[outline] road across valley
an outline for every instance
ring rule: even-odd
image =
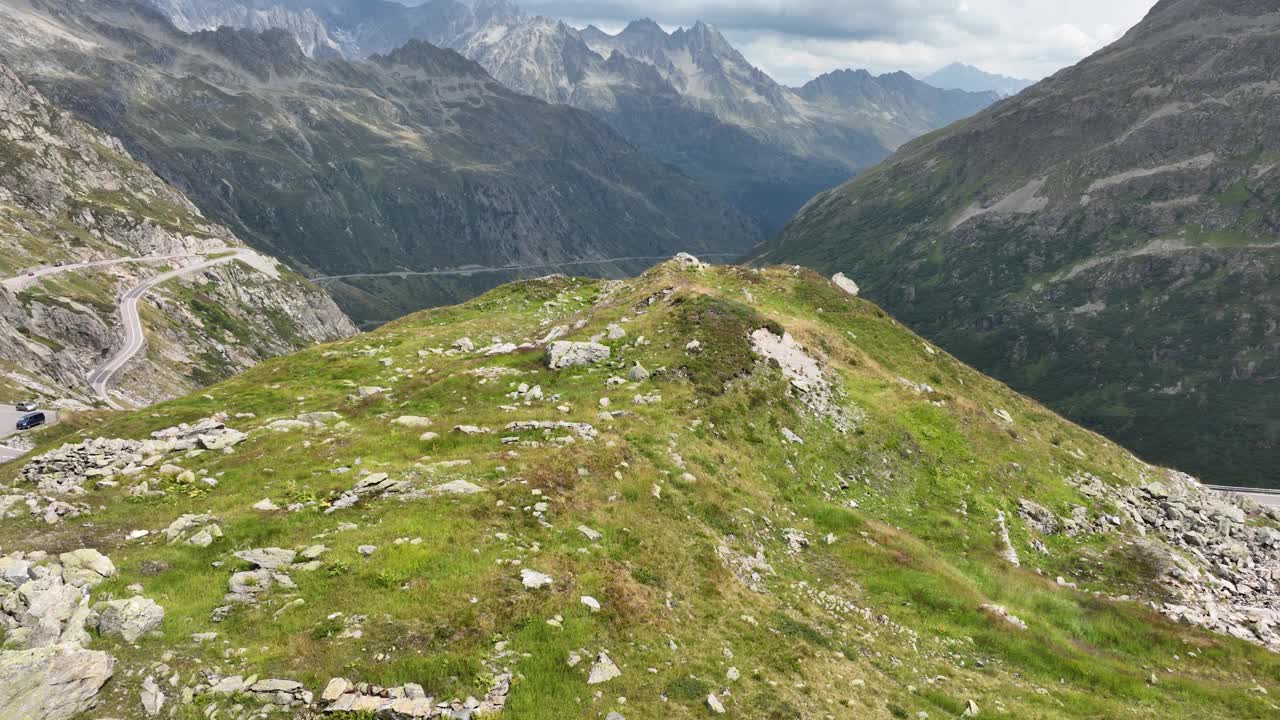
[[[176,277],[239,259],[251,251],[232,249],[226,255],[189,266],[159,274],[128,290],[121,299],[119,309],[125,333],[124,344],[120,350],[89,376],[88,382],[93,392],[109,406],[115,409],[123,409],[109,397],[109,385],[114,375],[145,346],[145,338],[138,308],[139,300],[154,287]]]
[[[471,266],[441,270],[423,271],[396,271],[344,274],[311,278],[314,282],[359,278],[398,277],[402,279],[408,277],[452,276],[466,276],[476,274],[562,268],[622,262],[653,261],[669,260],[671,255],[655,256],[618,257],[556,263],[548,263],[518,266]],[[739,258],[740,254],[717,253],[698,257]]]

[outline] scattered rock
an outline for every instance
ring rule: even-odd
[[[545,574],[527,568],[521,569],[521,581],[525,588],[532,589],[538,589],[552,585],[553,581],[551,577]]]
[[[597,656],[590,670],[587,683],[591,685],[603,683],[621,676],[622,672],[606,653],[602,651],[597,654]]]
[[[289,566],[294,562],[297,553],[292,550],[271,547],[273,548],[262,548],[233,552],[234,556],[249,563],[255,567],[269,570],[273,570]]]
[[[154,716],[159,714],[165,702],[166,697],[152,676],[148,675],[143,681],[141,691],[141,702],[144,713],[148,716]]]
[[[983,612],[989,615],[1021,630],[1027,630],[1027,624],[1017,617],[1008,613],[1005,607],[993,604],[983,604],[978,608]]]

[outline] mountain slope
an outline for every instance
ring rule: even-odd
[[[331,708],[402,717],[483,715],[529,719],[710,717],[772,718],[907,717],[1258,719],[1275,716],[1280,677],[1278,623],[1279,515],[1206,491],[1191,478],[1150,466],[973,371],[810,271],[707,267],[681,257],[624,283],[552,277],[504,287],[466,304],[411,316],[370,334],[270,362],[197,395],[130,415],[79,419],[97,440],[82,443],[74,425],[52,428],[22,467],[0,466],[2,573],[0,699],[46,697],[45,672],[5,672],[54,648],[112,668],[83,682],[97,717],[145,717],[146,706],[181,720],[220,714],[304,717]],[[24,611],[35,598],[47,602],[43,621]],[[88,613],[55,614],[86,596]]]
[[[1030,80],[990,73],[973,66],[961,63],[952,63],[924,77],[923,81],[939,88],[978,92],[995,92],[1002,96],[1015,95],[1033,84]]]
[[[238,260],[182,276],[155,288],[146,299],[143,312],[148,338],[147,352],[125,365],[108,386],[127,402],[140,403],[176,396],[244,369],[263,359],[354,333],[354,327],[322,291],[283,269],[272,259],[250,252],[231,232],[204,219],[188,199],[131,158],[118,141],[71,119],[0,65],[0,278],[0,396],[7,402],[34,399],[97,402],[85,379],[124,341],[116,302],[126,291],[159,272],[158,266],[177,268],[235,252]],[[29,269],[42,266],[48,276],[31,277]],[[129,258],[155,258],[144,262],[110,262]],[[69,266],[88,261],[97,265],[80,269]]]
[[[1275,407],[1280,388],[1280,206],[1280,94],[1272,77],[1279,62],[1280,15],[1271,4],[1240,0],[1164,0],[1118,43],[962,123],[908,145],[874,171],[809,203],[765,256],[771,261],[799,262],[852,274],[877,301],[958,355],[1069,416],[1117,438],[1144,455],[1226,484],[1273,484],[1280,443]]]
[[[580,31],[554,19],[527,15],[505,0],[470,2],[435,0],[415,6],[360,0],[149,0],[187,30],[213,29],[221,25],[256,28],[265,20],[296,34],[303,45],[320,46],[310,39],[309,18],[318,17],[327,25],[329,41],[350,57],[363,57],[397,47],[411,37],[454,49],[476,61],[507,87],[541,99],[585,109],[608,122],[639,148],[701,181],[755,220],[767,237],[775,234],[806,200],[880,160],[898,145],[991,103],[991,94],[942,93],[904,76],[867,77],[865,91],[850,95],[826,95],[812,102],[803,93],[781,86],[751,64],[717,31],[704,23],[669,34],[651,20],[635,21],[615,36],[590,27]]]
[[[595,261],[609,271],[611,258],[661,256],[687,248],[734,255],[746,252],[759,237],[748,221],[690,179],[636,150],[606,125],[580,110],[549,105],[504,89],[474,63],[420,41],[366,62],[308,59],[285,32],[217,31],[186,36],[149,8],[117,0],[88,4],[63,0],[35,0],[4,5],[0,53],[26,79],[82,117],[122,138],[135,154],[188,193],[201,208],[254,244],[321,276]],[[445,284],[354,284],[332,284],[335,297],[360,322],[382,321],[476,289]]]

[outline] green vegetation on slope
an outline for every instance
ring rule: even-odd
[[[199,671],[297,679],[317,693],[332,676],[385,685],[418,682],[438,699],[484,694],[495,662],[516,673],[504,717],[527,719],[598,718],[615,709],[630,719],[705,717],[711,692],[738,718],[958,717],[971,699],[985,718],[1274,718],[1280,657],[1256,646],[1164,620],[1138,599],[1159,599],[1158,568],[1121,533],[1037,536],[1016,520],[1009,527],[1023,567],[1002,561],[996,514],[1015,517],[1018,498],[1030,498],[1064,516],[1077,504],[1097,518],[1114,509],[1075,490],[1065,478],[1087,472],[1116,488],[1145,482],[1155,469],[939,352],[864,300],[852,298],[807,270],[693,269],[669,263],[622,283],[552,278],[504,286],[467,304],[416,314],[366,335],[266,362],[205,392],[130,414],[79,418],[44,432],[44,449],[80,435],[143,438],[151,431],[225,412],[228,426],[251,433],[233,452],[203,452],[173,459],[208,484],[144,475],[164,496],[131,497],[125,487],[85,487],[92,514],[49,527],[37,519],[5,520],[0,537],[5,549],[99,547],[121,571],[93,592],[125,597],[134,582],[167,610],[161,633],[130,646],[112,637],[93,641],[122,661],[97,715],[134,716],[144,670],[161,654],[184,682]],[[330,547],[316,571],[291,571],[297,590],[276,589],[212,622],[232,573],[247,566],[230,553],[260,547],[298,548],[316,543]],[[750,332],[785,332],[822,363],[849,429],[808,408],[780,367],[751,352]],[[491,356],[448,350],[459,337],[525,343],[563,324],[573,341],[606,334],[611,322],[624,330],[606,364],[549,371],[540,347]],[[363,471],[386,474],[423,490],[465,479],[483,492],[372,498],[326,513]],[[166,543],[157,531],[195,511],[216,515],[226,536],[205,547]],[[266,429],[275,420],[323,410],[341,413],[342,423],[285,433]],[[599,437],[505,428],[523,419],[590,423]],[[604,649],[623,675],[602,685],[586,685],[586,669]],[[533,591],[520,586],[522,568],[548,574],[553,586]],[[1001,604],[1029,626],[1022,632],[979,608]],[[175,704],[177,718],[201,718],[211,698],[198,696],[192,705]],[[434,438],[391,420],[404,416],[428,417]],[[652,377],[615,385],[638,361]],[[0,465],[0,482],[13,483],[18,467]],[[263,497],[290,511],[251,509]],[[454,431],[461,424],[493,430],[479,435]],[[1080,584],[1081,591],[1052,582],[1060,574]],[[581,595],[598,599],[599,613],[583,606]],[[144,539],[125,541],[134,529],[152,530]],[[592,543],[579,525],[603,535]],[[539,385],[543,398],[519,389]]]

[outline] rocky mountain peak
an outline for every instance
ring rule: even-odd
[[[678,47],[687,47],[691,52],[713,56],[736,63],[751,66],[747,59],[712,25],[700,20],[687,30],[682,28],[677,30],[670,36],[673,44]]]
[[[483,81],[492,81],[491,76],[477,63],[466,58],[454,50],[438,47],[424,40],[412,39],[402,46],[384,55],[376,55],[370,58],[371,61],[385,66],[401,65],[426,71],[430,75],[438,75],[444,77],[464,76]]]
[[[666,38],[670,36],[660,25],[651,19],[647,18],[644,18],[632,21],[617,35],[620,37],[657,37]]]

